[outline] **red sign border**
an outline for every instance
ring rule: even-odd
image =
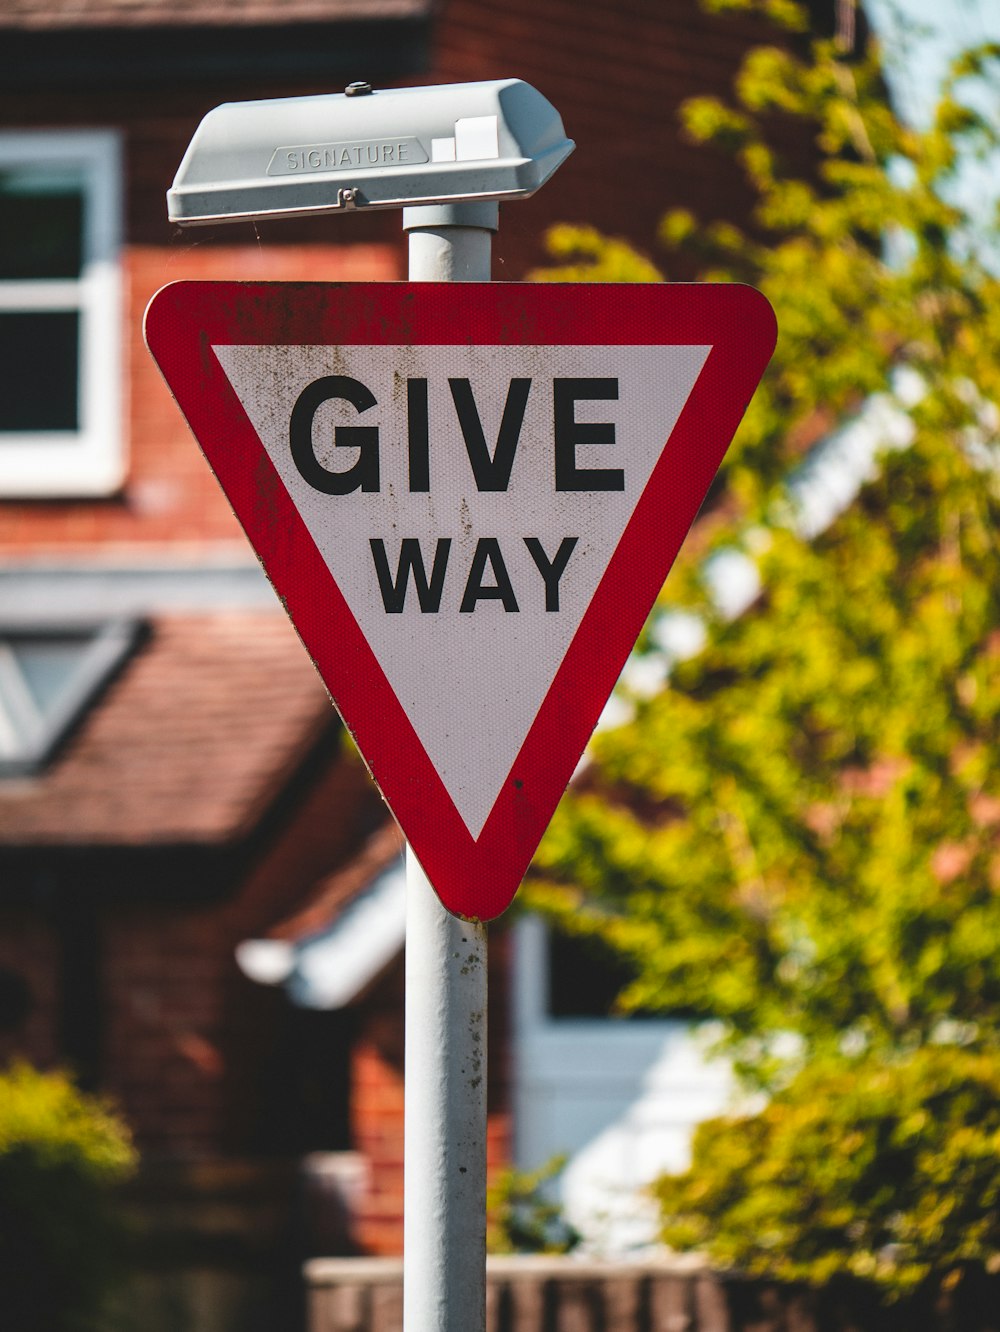
[[[145,340],[400,827],[444,905],[463,918],[489,920],[508,907],[721,462],[775,346],[776,326],[771,306],[755,288],[733,284],[575,284],[431,283],[313,284],[180,281],[160,289],[146,310]],[[215,345],[672,345],[711,345],[712,349],[478,839],[471,836],[292,502],[211,347]]]

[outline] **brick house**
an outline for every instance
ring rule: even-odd
[[[206,1163],[279,1161],[351,1149],[365,1164],[353,1194],[350,1242],[363,1252],[394,1253],[401,1243],[402,1093],[399,949],[371,958],[340,1002],[296,1003],[290,979],[308,943],[346,930],[351,906],[367,894],[386,893],[400,843],[142,344],[142,311],[159,285],[177,278],[396,280],[406,273],[400,218],[390,213],[179,232],[167,225],[163,195],[200,116],[220,101],[337,91],[354,78],[401,85],[522,76],[556,105],[579,149],[537,199],[503,210],[493,277],[516,281],[544,258],[543,229],[557,220],[582,220],[650,247],[663,208],[680,202],[713,217],[741,212],[746,200],[730,166],[681,140],[674,110],[686,96],[727,87],[755,28],[706,18],[694,0],[503,0],[9,0],[0,14],[0,1054],[72,1066],[84,1082],[116,1097],[160,1181]],[[526,1160],[557,1145],[561,1106],[530,1082],[558,1048],[577,1067],[591,1058],[551,1022],[580,1012],[555,1008],[543,976],[567,971],[532,924],[516,938],[501,926],[492,946],[491,1156],[510,1157],[513,1114]]]

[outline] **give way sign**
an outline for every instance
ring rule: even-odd
[[[738,285],[252,284],[179,282],[161,289],[146,312],[146,341],[397,821],[445,907],[464,918],[490,919],[508,907],[772,353],[776,332],[772,308],[756,290]]]

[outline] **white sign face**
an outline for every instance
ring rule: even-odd
[[[708,357],[712,346],[213,345],[213,351],[473,839],[478,837],[654,468]]]

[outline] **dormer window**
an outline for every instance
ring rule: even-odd
[[[96,624],[57,626],[0,626],[0,777],[29,775],[42,769],[122,663],[138,640],[141,626],[134,620],[119,620]]]
[[[118,134],[108,131],[0,132],[0,496],[51,498],[110,494],[121,485],[124,465],[121,426],[120,242],[120,154]]]

